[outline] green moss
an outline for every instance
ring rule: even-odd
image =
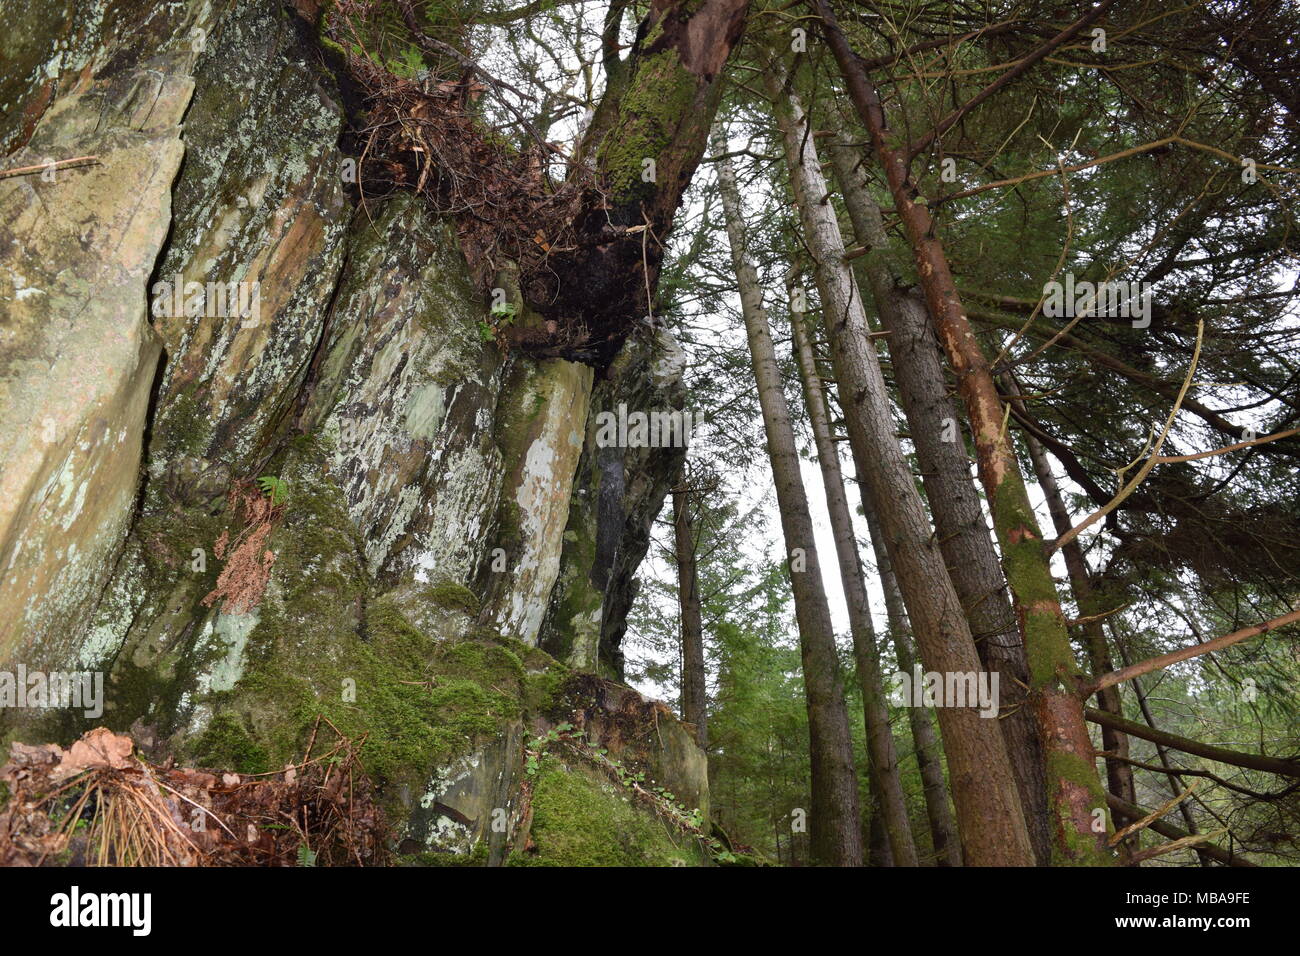
[[[533,787],[531,837],[535,850],[513,852],[507,862],[516,866],[666,866],[697,865],[702,861],[697,846],[685,835],[674,837],[651,813],[633,806],[628,796],[617,790],[613,784],[595,779],[580,768],[568,768],[555,756],[544,757]]]
[[[1068,824],[1068,814],[1058,809],[1055,825],[1057,837],[1053,842],[1053,866],[1107,866],[1116,863],[1114,852],[1099,846],[1095,834],[1078,832]],[[1045,767],[1049,790],[1049,801],[1054,807],[1063,802],[1063,797],[1058,791],[1058,782],[1068,782],[1090,791],[1098,807],[1105,810],[1106,803],[1095,766],[1092,761],[1076,755],[1050,751],[1046,754]]]
[[[531,713],[544,714],[553,709],[559,696],[562,692],[568,675],[567,669],[558,664],[551,669],[527,676],[524,691],[524,704],[527,711]]]
[[[382,599],[371,606],[366,617],[367,642],[350,633],[324,654],[300,656],[284,645],[286,635],[270,636],[282,621],[271,622],[265,634],[261,625],[251,640],[276,641],[236,687],[227,705],[248,712],[276,764],[298,756],[319,713],[350,737],[367,737],[363,755],[367,767],[381,784],[422,786],[429,769],[473,749],[475,741],[497,735],[504,723],[522,713],[523,667],[510,650],[469,641],[437,642],[410,625],[391,603]]]
[[[267,772],[269,768],[265,749],[254,742],[237,717],[230,714],[218,714],[211,722],[192,747],[191,753],[194,760],[199,766],[220,770],[232,770],[237,772],[254,774]]]
[[[295,451],[299,459],[287,466],[295,492],[279,534],[274,587],[261,607],[259,623],[249,637],[247,670],[235,689],[203,702],[221,714],[237,714],[253,740],[264,749],[270,767],[299,758],[320,714],[350,738],[364,738],[363,763],[392,800],[403,790],[419,792],[433,767],[442,766],[501,733],[503,725],[522,716],[526,698],[527,672],[519,654],[490,629],[480,629],[462,640],[439,640],[410,623],[394,596],[373,598],[340,488],[321,476],[323,449],[309,442]],[[477,610],[477,601],[468,589],[446,582],[430,589],[429,600],[470,613]]]
[[[482,867],[488,864],[489,850],[487,841],[479,841],[469,853],[463,854],[448,852],[425,851],[418,853],[402,855],[398,859],[397,865],[408,867]]]
[[[619,114],[614,126],[602,142],[598,159],[610,190],[620,203],[653,196],[656,184],[642,182],[643,160],[658,158],[662,150],[672,141],[674,132],[683,119],[690,116],[697,88],[697,78],[682,65],[676,50],[669,49],[646,58],[639,67],[620,103]]]
[[[1002,551],[1005,571],[1023,619],[1026,652],[1032,686],[1036,688],[1052,686],[1076,674],[1078,670],[1060,610],[1058,594],[1042,549],[1043,542],[1019,472],[1009,472],[998,490],[999,506],[995,511],[995,522]]]
[[[590,582],[590,570],[596,563],[595,521],[569,521],[570,530],[566,531],[562,559],[563,572],[555,587],[558,597],[541,636],[544,648],[558,659],[577,666],[584,665],[572,659],[577,642],[579,627],[589,632],[583,636],[594,644],[598,642],[600,624],[597,615],[603,605],[605,595]],[[591,497],[596,498],[597,491],[593,490]]]
[[[150,452],[155,460],[169,462],[185,456],[203,456],[207,450],[212,430],[212,417],[198,398],[196,385],[190,382],[167,404],[161,420],[155,427]]]
[[[443,581],[429,588],[428,593],[429,600],[437,606],[449,610],[461,611],[471,616],[477,616],[481,609],[480,601],[470,589],[460,584],[449,581]]]
[[[517,698],[522,687],[525,675],[523,664],[512,651],[504,647],[479,643],[475,641],[459,641],[440,645],[435,668],[440,676],[457,677],[474,681],[484,686],[497,688],[501,692]]]

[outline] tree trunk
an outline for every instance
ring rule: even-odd
[[[765,429],[768,449],[786,547],[800,638],[809,721],[812,798],[810,833],[813,857],[817,863],[850,866],[862,865],[862,845],[857,784],[848,719],[840,678],[833,626],[821,575],[807,498],[801,479],[796,444],[756,272],[748,258],[739,222],[728,217],[728,231]]]
[[[898,769],[897,755],[884,694],[877,647],[868,598],[840,464],[803,316],[792,312],[793,351],[801,375],[805,400],[817,451],[848,612],[863,703],[873,786],[878,793],[877,804],[889,837],[894,866],[918,866],[917,858]],[[724,204],[734,203],[738,214],[739,198],[726,160],[719,171],[719,177],[731,180],[723,189]]]
[[[1063,863],[1107,866],[1115,861],[1107,845],[1106,827],[1095,828],[1096,813],[1106,814],[1105,794],[1096,773],[1094,754],[1077,687],[1080,680],[1041,535],[1014,452],[1003,425],[1004,411],[987,362],[967,318],[934,223],[909,173],[905,146],[892,142],[878,94],[841,32],[827,0],[809,0],[823,22],[823,30],[847,84],[850,97],[868,131],[911,246],[930,315],[958,382],[975,441],[980,476],[988,499],[1016,607],[1030,669],[1030,696],[1045,751],[1049,803],[1053,816],[1054,855]]]
[[[681,475],[678,486],[672,489],[674,512],[675,551],[677,566],[683,664],[682,687],[683,720],[695,727],[696,739],[702,749],[707,749],[707,707],[706,678],[702,621],[696,562],[696,541],[689,509],[689,492]]]
[[[815,264],[834,365],[856,467],[877,508],[895,571],[927,667],[945,673],[978,673],[981,667],[960,602],[950,581],[901,448],[895,437],[887,390],[875,352],[869,341],[860,295],[844,259],[844,247],[833,208],[819,200],[827,194],[816,153],[797,98],[785,92],[775,62],[764,75],[784,143],[791,184]],[[942,707],[939,712],[965,859],[971,865],[1032,865],[1033,856],[1002,736],[994,721],[981,718],[974,708]]]
[[[723,67],[742,34],[749,0],[652,0],[627,60],[616,60],[617,23],[606,29],[605,58],[615,57],[614,78],[577,152],[581,158],[570,171],[576,177],[595,176],[571,222],[576,235],[546,257],[546,266],[525,277],[524,292],[529,304],[561,329],[561,341],[518,339],[538,356],[561,353],[600,365],[609,362],[640,316],[649,314],[668,235],[681,199],[703,154],[722,90]]]
[[[893,867],[894,861],[890,846],[889,837],[881,809],[882,797],[876,771],[872,767],[869,772],[869,789],[870,809],[867,856],[866,863],[873,867]]]
[[[936,862],[940,866],[961,866],[960,842],[949,804],[942,761],[942,753],[929,712],[926,708],[908,707],[907,712],[923,788]],[[859,482],[862,508],[868,527],[879,576],[884,593],[890,632],[901,672],[911,674],[916,660],[904,605],[884,542],[883,533],[863,483]]]
[[[1041,744],[1033,714],[1023,705],[1029,670],[996,551],[976,492],[957,414],[949,399],[941,356],[922,301],[904,285],[900,271],[892,260],[880,210],[868,192],[858,163],[862,154],[850,148],[841,133],[830,150],[836,174],[858,243],[870,251],[857,262],[865,273],[884,329],[900,401],[907,419],[931,513],[948,570],[962,604],[981,660],[989,671],[999,673],[1000,722],[1038,864],[1050,863],[1051,848]]]
[[[1093,675],[1099,676],[1114,670],[1100,615],[1105,611],[1093,585],[1092,576],[1078,538],[1070,541],[1061,549],[1080,618],[1085,647]],[[1023,437],[1057,535],[1064,535],[1073,525],[1044,448],[1033,435],[1025,431]],[[1129,804],[1137,803],[1132,767],[1126,761],[1130,751],[1127,736],[1109,727],[1102,727],[1103,749],[1110,755],[1105,758],[1110,792]],[[1123,708],[1118,686],[1109,686],[1098,690],[1099,709],[1123,717]],[[1029,413],[1020,397],[1021,393],[1014,376],[1009,372],[1003,375],[1003,382],[1019,413],[1027,418]]]

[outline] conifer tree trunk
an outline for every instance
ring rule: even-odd
[[[695,727],[697,741],[702,749],[707,749],[707,694],[702,622],[697,570],[695,532],[689,509],[689,492],[682,477],[672,491],[674,514],[674,531],[683,654],[682,703],[684,720]]]
[[[849,97],[869,133],[874,153],[883,169],[914,256],[929,312],[963,398],[975,443],[980,477],[988,500],[1023,636],[1030,672],[1030,698],[1044,745],[1049,805],[1052,813],[1054,858],[1064,863],[1105,866],[1115,861],[1107,845],[1106,827],[1094,828],[1094,822],[1107,814],[1106,796],[1098,778],[1078,688],[1080,680],[1041,535],[1009,437],[1003,427],[1004,410],[988,364],[968,320],[934,223],[910,175],[906,151],[888,129],[878,93],[843,35],[827,0],[809,0],[848,87]]]
[[[867,865],[874,867],[892,867],[894,864],[889,842],[889,837],[881,810],[882,800],[879,783],[873,767],[869,772],[869,790],[870,810],[867,855],[866,859]]]
[[[823,583],[805,489],[802,484],[795,439],[756,273],[746,251],[738,223],[728,216],[728,232],[760,404],[786,548],[800,639],[809,724],[812,801],[809,830],[815,863],[860,867],[863,853],[857,784],[847,712],[839,672],[833,625]],[[718,144],[717,150],[725,153],[725,143]]]
[[[703,154],[723,87],[724,65],[743,34],[749,0],[651,0],[629,54],[622,60],[617,59],[619,10],[606,25],[603,47],[610,83],[579,147],[571,174],[585,176],[594,169],[597,188],[590,188],[572,222],[577,238],[548,255],[548,269],[537,270],[523,288],[527,301],[547,318],[582,332],[559,353],[602,363],[611,360],[637,319],[651,311],[665,244],[684,193]],[[547,356],[546,346],[532,346],[536,355]]]
[[[836,175],[859,244],[870,251],[857,261],[867,279],[886,338],[901,406],[904,410],[939,541],[951,578],[963,606],[982,661],[990,671],[999,673],[1000,721],[1038,864],[1050,863],[1051,850],[1041,745],[1034,715],[1022,703],[1029,676],[1023,645],[993,542],[972,481],[970,463],[955,409],[950,402],[940,353],[922,301],[907,286],[891,256],[880,210],[867,190],[859,164],[862,152],[851,149],[841,133],[830,148]]]
[[[927,667],[946,674],[978,673],[981,667],[959,599],[951,583],[894,430],[886,385],[868,335],[860,295],[844,257],[844,247],[834,210],[822,201],[827,189],[798,98],[783,89],[781,73],[775,60],[763,75],[782,136],[791,183],[815,269],[855,465],[877,509],[902,593]],[[1003,738],[994,720],[986,719],[970,707],[942,707],[938,713],[950,770],[964,857],[970,865],[1032,865],[1034,859]]]
[[[1092,673],[1098,675],[1110,672],[1114,667],[1103,629],[1103,608],[1080,544],[1075,538],[1061,549],[1080,617],[1084,619],[1081,627]],[[1065,534],[1073,525],[1043,445],[1026,430],[1023,437],[1057,534]],[[1128,736],[1117,730],[1102,726],[1103,749],[1114,756],[1105,758],[1109,791],[1129,804],[1137,803],[1132,768],[1125,760],[1129,755]],[[1123,706],[1118,686],[1112,685],[1097,691],[1098,709],[1123,717]],[[1001,379],[1019,412],[1027,415],[1019,387],[1013,375],[1006,373]]]
[[[928,709],[908,706],[907,712],[921,779],[936,862],[940,866],[962,866],[957,828],[950,809],[942,762],[942,753]],[[890,635],[893,639],[897,661],[902,672],[911,674],[916,661],[904,605],[884,542],[883,533],[863,483],[859,482],[861,504],[866,521],[885,599]]]
[[[792,312],[793,347],[817,451],[848,612],[862,694],[873,785],[878,794],[877,803],[888,834],[894,866],[917,866],[918,862],[899,774],[896,750],[884,694],[877,647],[863,571],[859,557],[840,464],[803,316]],[[723,186],[724,204],[740,202],[727,161],[718,178],[731,180]]]

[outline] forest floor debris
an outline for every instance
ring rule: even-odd
[[[0,811],[0,866],[276,866],[383,865],[389,862],[388,827],[358,755],[365,740],[350,740],[319,719],[303,760],[280,771],[262,774],[238,774],[151,764],[136,754],[133,739],[99,726],[65,749],[55,744],[12,744],[9,762],[0,769],[0,783],[9,791]],[[333,743],[313,754],[319,736],[333,732]]]

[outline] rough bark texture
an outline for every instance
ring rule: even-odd
[[[925,708],[909,707],[907,712],[922,784],[936,863],[940,866],[962,866],[960,841],[949,803],[944,773],[942,752],[930,714]],[[884,542],[883,532],[873,509],[864,483],[859,482],[861,505],[868,529],[885,600],[890,634],[894,643],[897,661],[901,672],[911,674],[916,660],[904,604]]]
[[[870,135],[875,154],[884,171],[912,250],[929,311],[963,397],[976,447],[980,476],[988,499],[1024,639],[1030,672],[1031,702],[1044,744],[1049,804],[1053,812],[1054,857],[1061,863],[1103,865],[1114,862],[1114,853],[1106,847],[1106,833],[1094,830],[1095,811],[1106,812],[1105,794],[1097,776],[1092,747],[1077,690],[1079,677],[1041,536],[1009,438],[1003,426],[1004,411],[987,362],[967,318],[934,223],[911,178],[904,144],[897,142],[886,123],[879,96],[839,28],[827,0],[810,0],[844,78],[852,101]]]
[[[889,840],[889,836],[881,810],[882,800],[880,788],[873,770],[869,770],[869,791],[868,798],[870,802],[868,836],[867,865],[873,867],[890,867],[894,865]]]
[[[831,148],[832,160],[857,240],[869,252],[857,260],[867,279],[886,338],[901,406],[904,410],[939,542],[951,577],[963,606],[982,662],[988,670],[999,673],[1000,721],[1038,864],[1050,863],[1051,845],[1039,734],[1032,712],[1023,705],[1029,676],[1024,649],[1002,571],[975,487],[957,412],[950,401],[941,356],[922,298],[905,284],[900,270],[891,258],[880,209],[869,194],[859,162],[862,156],[841,134]]]
[[[795,438],[756,272],[749,260],[740,222],[728,215],[728,233],[764,425],[786,549],[800,638],[809,723],[813,807],[810,822],[811,849],[818,863],[861,866],[862,856],[858,795],[847,713],[840,681],[834,631],[823,583],[806,493],[802,483]]]
[[[844,245],[833,208],[820,202],[827,190],[798,99],[783,89],[779,67],[773,62],[764,77],[782,135],[791,183],[815,266],[839,390],[856,467],[875,505],[926,668],[947,673],[978,672],[981,667],[960,602],[950,580],[894,429],[887,390],[875,351],[869,341],[861,299],[844,257]],[[1033,855],[1001,732],[994,721],[981,718],[973,708],[944,707],[939,712],[965,858],[970,865],[1031,865]]]
[[[865,583],[836,447],[803,315],[791,314],[794,350],[817,451],[848,610],[858,672],[864,703],[864,715],[876,800],[887,828],[894,866],[917,866],[917,858],[898,770],[897,755],[884,695],[878,650]]]
[[[897,755],[886,706],[877,645],[865,583],[837,450],[803,315],[792,313],[793,347],[822,472],[828,509],[850,621],[859,679],[863,694],[864,712],[873,783],[873,798],[878,806],[889,835],[892,864],[899,866],[917,866],[917,858],[898,770]]]

